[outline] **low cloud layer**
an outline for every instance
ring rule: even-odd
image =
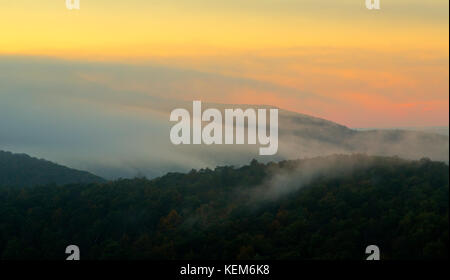
[[[429,157],[436,160],[448,161],[448,136],[410,131],[369,131],[359,132],[326,120],[281,110],[279,120],[279,149],[277,155],[268,157],[258,156],[258,145],[173,146],[169,138],[169,131],[173,124],[169,122],[170,110],[177,108],[192,108],[192,101],[188,98],[195,98],[198,91],[201,101],[207,102],[207,91],[220,95],[239,87],[258,89],[271,88],[282,93],[288,89],[248,79],[242,79],[158,66],[131,66],[64,62],[44,59],[10,58],[0,58],[0,65],[5,66],[0,69],[0,150],[24,153],[43,158],[75,168],[86,170],[107,178],[128,177],[143,175],[150,177],[161,175],[169,171],[185,171],[195,168],[214,167],[218,165],[236,165],[247,164],[253,157],[264,162],[274,160],[302,158],[340,153],[352,153],[359,152],[378,155],[396,155],[407,158]],[[208,104],[220,109],[246,106]]]
[[[311,159],[287,162],[279,165],[272,165],[269,169],[269,174],[266,180],[261,184],[243,192],[239,195],[248,197],[250,205],[261,202],[271,202],[287,196],[292,193],[302,188],[307,186],[319,178],[324,178],[328,179],[341,178],[360,170],[366,169],[376,165],[377,159],[360,154],[354,154],[350,156],[344,155],[335,155],[324,157],[318,157]]]

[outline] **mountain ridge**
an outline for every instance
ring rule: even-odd
[[[0,185],[7,186],[28,186],[53,184],[63,185],[73,183],[88,183],[103,182],[106,181],[102,178],[86,171],[78,170],[61,165],[45,159],[39,159],[23,153],[14,153],[0,150]]]

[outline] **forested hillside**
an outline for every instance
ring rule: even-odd
[[[53,185],[34,187],[0,187],[0,256],[4,259],[28,258],[33,259],[65,259],[65,246],[72,244],[80,246],[82,259],[365,259],[365,247],[372,244],[379,246],[382,259],[448,258],[449,219],[449,170],[447,164],[428,160],[406,161],[398,158],[370,157],[362,155],[338,156],[264,164],[252,161],[250,165],[239,168],[229,167],[218,167],[214,169],[193,170],[187,174],[173,173],[151,180],[140,178],[103,183],[79,184],[60,186]]]
[[[22,186],[43,185],[53,183],[58,184],[81,183],[101,182],[105,180],[88,172],[77,170],[62,166],[46,160],[34,158],[24,154],[16,154],[9,152],[0,151],[0,186]]]

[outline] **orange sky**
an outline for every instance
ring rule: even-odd
[[[447,0],[411,0],[381,1],[381,11],[366,10],[363,0],[245,0],[214,1],[208,0],[179,0],[155,1],[141,0],[115,1],[101,0],[93,1],[81,0],[81,9],[69,11],[65,7],[64,0],[28,0],[18,1],[0,0],[0,55],[37,56],[51,56],[65,59],[89,61],[116,61],[135,64],[155,64],[263,82],[272,86],[253,88],[234,86],[224,95],[215,94],[214,84],[198,81],[192,81],[200,91],[182,96],[186,99],[201,97],[204,101],[242,103],[264,103],[329,119],[352,127],[371,126],[413,126],[448,125],[449,82],[448,78],[449,24]]]

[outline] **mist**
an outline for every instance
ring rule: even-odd
[[[310,184],[314,181],[320,178],[332,179],[344,177],[356,171],[366,169],[376,164],[376,159],[360,154],[354,154],[350,156],[346,155],[335,155],[324,157],[318,157],[290,162],[278,165],[270,165],[269,172],[266,180],[261,184],[243,192],[240,194],[249,197],[249,204],[255,206],[254,203],[267,202],[276,201],[293,193]]]
[[[240,88],[259,90],[269,89],[284,94],[293,94],[292,90],[253,80],[225,76],[178,68],[170,68],[158,65],[137,66],[108,63],[88,63],[54,60],[43,58],[1,57],[0,62],[0,150],[22,153],[56,162],[74,168],[88,171],[108,179],[123,177],[145,176],[152,178],[173,171],[185,172],[191,169],[213,168],[219,165],[243,166],[255,158],[262,162],[322,156],[339,153],[348,154],[360,152],[372,155],[398,156],[409,159],[418,159],[423,157],[448,162],[449,146],[448,136],[414,131],[392,130],[357,131],[330,121],[279,109],[279,152],[272,156],[262,156],[258,154],[259,145],[173,145],[168,137],[173,123],[169,122],[170,111],[176,108],[192,108],[192,100],[202,100],[204,108],[213,107],[222,110],[226,108],[274,108],[260,104],[251,105],[219,104],[211,102]],[[301,97],[313,98],[312,94],[296,92]]]

